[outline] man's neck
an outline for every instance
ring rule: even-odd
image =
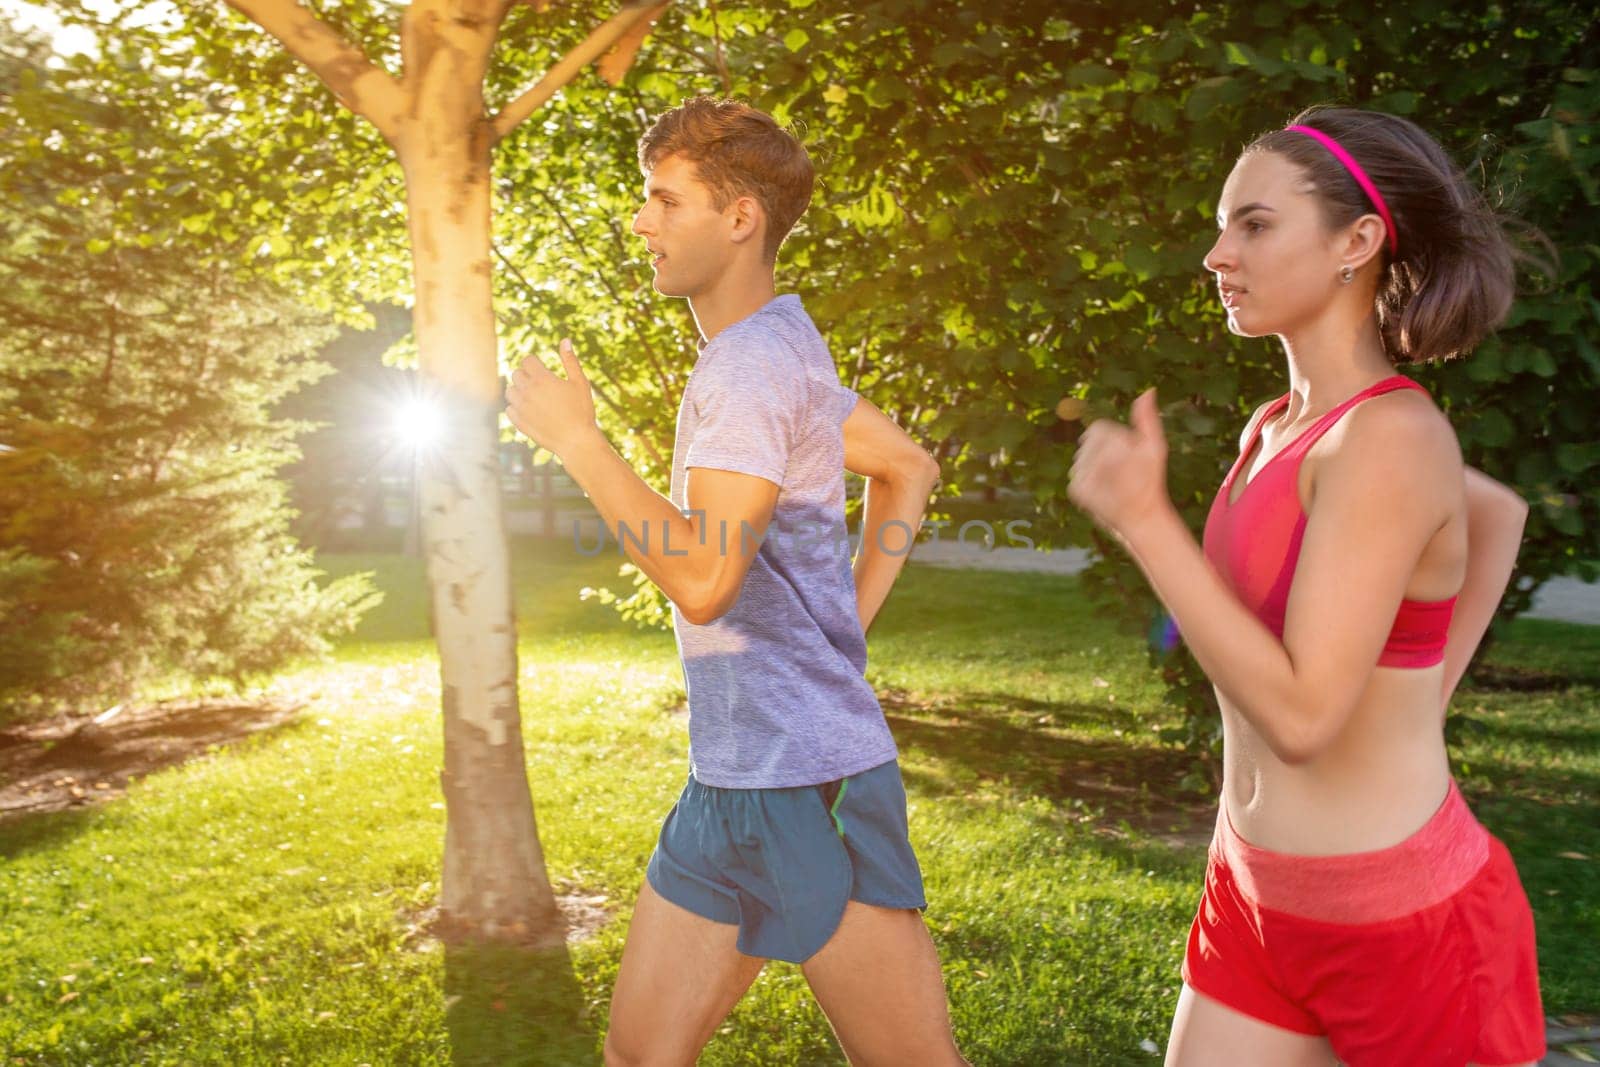
[[[771,270],[730,275],[706,292],[690,298],[690,308],[703,339],[708,342],[729,326],[748,317],[775,298],[776,290]]]

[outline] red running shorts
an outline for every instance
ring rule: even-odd
[[[1518,1064],[1539,1060],[1546,1051],[1531,910],[1507,849],[1477,822],[1452,781],[1447,797],[1428,823],[1408,839],[1386,849],[1346,855],[1309,857],[1272,852],[1252,846],[1235,832],[1223,802],[1209,854],[1203,897],[1189,937],[1182,978],[1196,992],[1279,1028],[1328,1038],[1336,1055],[1350,1067],[1448,1067]]]

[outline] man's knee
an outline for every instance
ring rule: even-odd
[[[696,1057],[692,1052],[665,1048],[659,1040],[653,1041],[644,1035],[633,1035],[613,1029],[607,1033],[604,1045],[604,1062],[607,1067],[693,1067]]]
[[[916,1064],[920,1067],[972,1067],[961,1054],[952,1037],[944,1035],[913,1042],[898,1041],[871,1048],[846,1046],[847,1056],[851,1064],[860,1067],[902,1067],[906,1064]]]
[[[631,1042],[618,1037],[614,1031],[607,1033],[604,1045],[604,1062],[607,1067],[653,1067],[648,1057],[648,1050],[639,1047],[637,1042]]]

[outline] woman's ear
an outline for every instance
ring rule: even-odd
[[[1357,272],[1379,255],[1387,239],[1387,228],[1378,215],[1369,213],[1360,217],[1349,228],[1345,247],[1341,260],[1341,266],[1348,266]]]

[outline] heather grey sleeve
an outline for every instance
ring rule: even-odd
[[[691,391],[699,423],[685,457],[686,468],[707,468],[758,476],[782,487],[791,452],[803,425],[808,389],[803,368],[793,354],[773,335],[765,331],[739,331],[738,336],[717,339],[695,368]]]
[[[859,399],[859,394],[842,384],[830,384],[829,393],[831,405],[832,421],[835,427],[840,426],[852,413]]]

